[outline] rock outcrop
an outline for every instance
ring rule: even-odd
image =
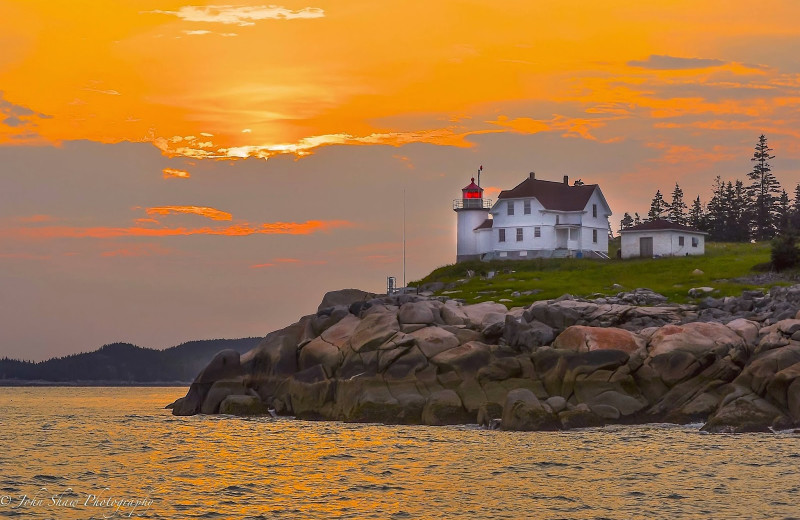
[[[747,290],[740,298],[704,299],[697,305],[668,305],[661,296],[644,289],[609,299],[579,300],[568,296],[509,310],[501,304],[489,302],[469,305],[457,301],[412,295],[377,296],[353,289],[326,294],[317,312],[267,336],[258,347],[241,356],[233,351],[220,352],[195,380],[186,396],[172,405],[174,415],[215,414],[253,415],[268,412],[312,420],[441,425],[474,423],[511,430],[546,430],[578,428],[612,423],[669,422],[705,422],[704,430],[715,432],[763,431],[800,425],[800,286],[772,288],[768,293]]]

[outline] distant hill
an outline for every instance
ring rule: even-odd
[[[231,349],[244,353],[256,346],[263,338],[243,338],[239,339],[220,339],[191,341],[163,350],[144,348],[127,343],[116,343],[105,345],[96,351],[71,355],[39,362],[20,361],[7,358],[0,359],[0,384],[12,384],[25,381],[68,382],[104,382],[130,384],[162,382],[191,382],[213,357],[218,352],[225,349]]]

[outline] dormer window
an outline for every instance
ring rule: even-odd
[[[523,213],[527,215],[532,213],[531,212],[531,201],[526,199],[523,203]]]
[[[507,215],[509,216],[513,216],[514,214],[514,203],[513,201],[509,201],[507,204]]]

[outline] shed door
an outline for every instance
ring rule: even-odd
[[[642,237],[639,239],[640,251],[640,256],[643,258],[653,258],[653,237]]]

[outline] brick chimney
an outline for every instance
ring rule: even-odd
[[[529,174],[529,178],[533,180],[535,180],[535,172],[531,171]]]
[[[563,183],[566,185],[570,184],[569,183],[569,177],[566,175],[564,175],[563,178]]]

